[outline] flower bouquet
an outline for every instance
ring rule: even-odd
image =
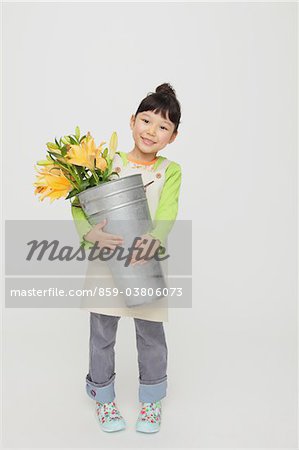
[[[46,197],[50,198],[50,202],[60,198],[71,199],[81,192],[89,188],[111,180],[112,176],[119,174],[112,171],[112,163],[116,152],[118,141],[116,132],[113,132],[109,143],[109,147],[103,148],[106,141],[102,141],[98,148],[89,132],[80,138],[80,130],[78,125],[75,130],[75,134],[62,137],[58,141],[55,137],[55,142],[47,142],[48,153],[45,160],[37,161],[37,166],[41,166],[41,169],[35,166],[37,172],[37,179],[34,184],[35,188],[35,194],[40,195],[39,199],[42,201]]]

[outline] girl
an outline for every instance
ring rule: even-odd
[[[115,402],[114,382],[115,378],[114,348],[118,322],[121,316],[134,317],[139,369],[139,399],[141,406],[135,430],[148,433],[159,431],[161,423],[161,399],[166,396],[167,380],[167,348],[163,326],[163,322],[168,320],[168,308],[124,308],[88,308],[90,312],[90,327],[89,372],[86,377],[86,390],[88,395],[96,401],[96,413],[103,431],[116,431],[124,429],[126,424]],[[140,173],[145,185],[154,180],[145,190],[152,219],[154,223],[153,231],[142,237],[139,244],[142,249],[141,259],[154,239],[154,245],[149,256],[154,255],[157,249],[162,252],[168,232],[177,215],[179,194],[181,182],[181,166],[162,156],[157,156],[158,152],[174,141],[177,135],[181,114],[181,109],[174,90],[167,82],[156,88],[155,93],[149,93],[141,102],[135,114],[131,116],[130,125],[135,145],[129,153],[118,152],[115,156],[113,163],[114,170],[118,172],[121,177]],[[82,209],[72,205],[72,213],[81,243],[86,248],[90,248],[97,240],[100,246],[113,249],[123,243],[122,237],[106,233],[103,229],[107,222],[106,220],[92,227],[87,220]],[[139,255],[138,259],[133,257],[132,264],[141,264]],[[146,238],[148,243],[142,247],[141,243]]]

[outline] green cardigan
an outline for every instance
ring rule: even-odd
[[[166,240],[176,218],[178,210],[178,205],[181,182],[181,168],[179,164],[175,162],[171,162],[167,167],[165,173],[165,182],[160,197],[153,224],[153,230],[148,234],[161,241],[161,247],[164,247]],[[72,215],[80,240],[80,244],[85,248],[91,248],[94,244],[87,240],[84,237],[93,227],[88,221],[83,209],[79,206],[72,205],[71,208]],[[159,156],[153,167],[154,172],[165,158],[165,157]],[[128,164],[127,154],[123,152],[118,152],[122,159],[124,165]]]

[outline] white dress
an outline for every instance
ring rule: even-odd
[[[167,297],[152,301],[152,303],[139,306],[127,307],[125,303],[125,299],[122,295],[112,296],[113,307],[107,307],[108,297],[102,298],[102,307],[101,304],[101,297],[92,300],[88,297],[82,297],[80,309],[92,312],[115,316],[124,316],[137,318],[154,321],[168,321],[168,301]],[[113,163],[113,169],[117,171],[121,177],[123,177],[139,173],[141,174],[144,185],[154,180],[152,184],[146,188],[146,195],[152,219],[154,218],[161,194],[165,181],[165,172],[171,161],[165,158],[155,170],[153,170],[154,164],[142,164],[135,162],[128,161],[126,165],[118,154],[116,154]],[[84,289],[93,289],[100,284],[97,275],[101,272],[101,276],[105,276],[103,284],[105,288],[108,287],[114,288],[115,286],[111,273],[105,263],[99,261],[90,263],[89,262],[84,285]],[[91,306],[91,302],[96,302],[96,307]]]

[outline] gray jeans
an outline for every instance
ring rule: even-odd
[[[86,390],[88,395],[94,400],[104,402],[109,402],[115,399],[114,383],[115,377],[115,355],[114,348],[116,340],[117,327],[120,317],[101,314],[90,312],[90,319],[89,362],[89,372],[86,377]],[[139,379],[139,402],[152,402],[157,401],[166,396],[167,382],[167,348],[163,326],[163,322],[158,322],[134,318],[136,334],[136,340],[138,355]]]

